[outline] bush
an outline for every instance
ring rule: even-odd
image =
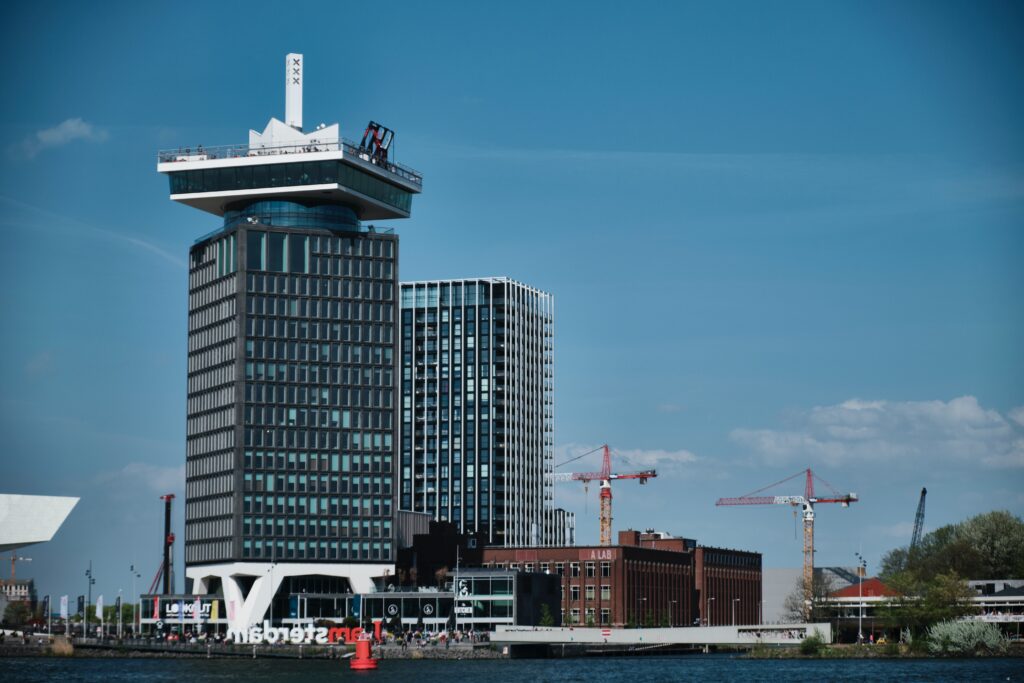
[[[935,624],[928,631],[928,649],[933,654],[960,655],[982,653],[998,653],[1005,652],[1009,643],[996,624],[977,621],[956,621],[950,620]]]
[[[806,637],[800,644],[800,651],[802,655],[814,656],[820,654],[825,645],[824,640],[819,632],[815,631],[812,635]]]

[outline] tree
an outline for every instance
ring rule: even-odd
[[[820,622],[829,620],[828,598],[835,589],[833,578],[825,573],[816,571],[813,576],[809,615],[805,616],[807,607],[804,600],[804,584],[802,576],[798,578],[793,589],[784,600],[784,617],[786,621],[798,623],[806,620],[810,622]]]
[[[888,599],[885,606],[880,613],[893,623],[910,630],[914,636],[923,635],[929,627],[941,621],[954,620],[972,613],[977,609],[970,600],[977,594],[954,572],[941,574],[928,581],[920,581],[911,571],[892,576],[888,585],[899,594]]]
[[[25,624],[29,619],[31,615],[30,606],[25,601],[16,600],[8,603],[3,615],[3,619],[6,624],[10,626],[20,626]]]
[[[542,603],[540,609],[539,626],[554,626],[554,619],[550,609],[547,603]]]
[[[1024,520],[1005,511],[994,511],[970,518],[960,523],[943,526],[927,534],[913,550],[906,547],[894,549],[884,556],[881,563],[880,578],[888,584],[899,574],[910,573],[913,581],[927,582],[942,574],[954,573],[966,578],[1006,578],[1024,575]]]

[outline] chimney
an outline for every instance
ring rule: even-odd
[[[302,91],[303,69],[303,54],[290,53],[286,57],[286,98],[285,123],[300,131],[302,130]]]

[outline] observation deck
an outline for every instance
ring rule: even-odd
[[[318,138],[315,131],[305,134],[295,131],[296,140],[274,142],[272,136],[269,144],[242,144],[211,147],[201,146],[158,151],[157,171],[168,175],[170,183],[170,199],[222,217],[230,206],[239,201],[273,198],[300,200],[326,200],[351,206],[363,221],[410,217],[412,195],[422,192],[422,174],[402,164],[373,157],[354,142],[342,137]],[[286,125],[272,119],[268,132],[277,124]]]

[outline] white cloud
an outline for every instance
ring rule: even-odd
[[[657,410],[662,413],[671,414],[683,412],[684,408],[681,404],[674,403],[668,402],[670,403],[662,403],[657,406]]]
[[[822,461],[834,465],[845,462],[894,462],[898,460],[919,460],[929,463],[943,462],[978,463],[992,468],[1024,467],[1024,432],[1019,408],[1009,412],[1009,420],[997,411],[983,408],[974,396],[964,396],[948,401],[908,401],[904,402],[849,400],[837,405],[816,407],[799,415],[790,429],[736,429],[730,435],[733,441],[746,447],[764,461],[773,464]]]
[[[38,377],[44,375],[51,374],[56,367],[54,354],[49,351],[44,350],[37,353],[27,360],[24,366],[25,373],[31,377]]]
[[[1024,427],[1024,406],[1019,406],[1008,411],[1008,417],[1013,421],[1019,425]]]
[[[45,149],[59,147],[67,144],[76,140],[84,140],[94,142],[102,142],[108,139],[107,131],[98,128],[78,117],[68,119],[53,127],[37,131],[18,146],[18,150],[28,158],[32,158]]]
[[[675,450],[653,449],[621,449],[613,448],[611,453],[612,471],[638,471],[652,469],[668,472],[684,472],[688,464],[699,462],[699,458],[689,450],[683,449]],[[579,444],[565,444],[555,448],[555,464],[567,464],[557,468],[556,472],[567,472],[600,471],[602,462],[602,453],[599,446]],[[587,453],[588,455],[574,462],[566,462]]]
[[[102,473],[97,476],[97,480],[101,483],[111,483],[136,489],[143,487],[160,494],[183,491],[185,480],[185,464],[174,467],[165,467],[142,462],[131,462],[120,469]]]

